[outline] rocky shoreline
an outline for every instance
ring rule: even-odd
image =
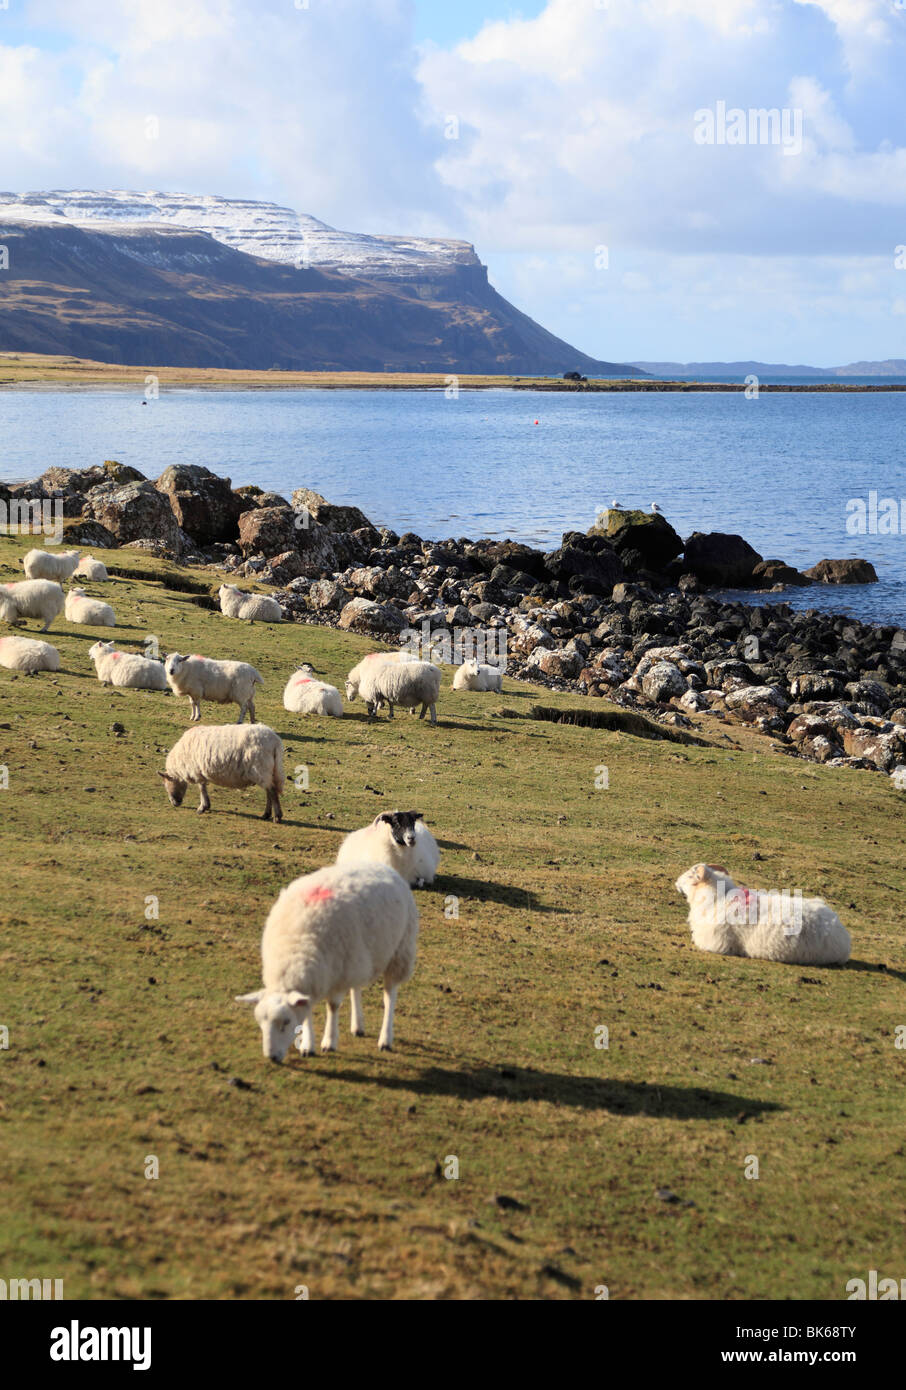
[[[200,466],[170,467],[153,482],[113,461],[85,471],[50,467],[39,479],[0,488],[0,503],[47,501],[64,511],[67,545],[142,550],[187,566],[215,565],[231,577],[272,585],[288,619],[365,633],[394,645],[416,633],[443,653],[463,633],[480,635],[488,650],[506,650],[509,675],[630,707],[663,724],[692,729],[713,720],[755,728],[792,755],[833,766],[882,771],[906,791],[906,630],[812,610],[795,612],[785,603],[724,602],[708,590],[734,588],[772,591],[815,583],[869,583],[877,578],[870,564],[860,559],[824,559],[805,573],[759,554],[740,536],[695,533],[684,541],[661,514],[626,511],[605,512],[588,532],[566,532],[558,549],[545,553],[511,541],[457,539],[436,542],[374,526],[357,507],[336,505],[304,487],[287,498],[252,487],[237,487]]]

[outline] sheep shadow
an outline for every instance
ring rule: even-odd
[[[542,904],[535,893],[528,889],[513,885],[455,875],[440,874],[435,881],[434,887],[454,896],[473,898],[481,901],[496,902],[506,906],[543,913],[564,914],[567,909]]]
[[[865,972],[886,975],[902,981],[906,980],[906,972],[892,968],[883,963],[869,962],[852,958],[841,967],[832,967],[847,971]]]
[[[785,1109],[777,1103],[710,1089],[572,1075],[515,1067],[481,1066],[462,1071],[432,1065],[414,1077],[387,1073],[371,1074],[331,1067],[331,1078],[356,1084],[372,1084],[387,1089],[471,1101],[493,1098],[517,1103],[542,1102],[589,1111],[605,1111],[615,1114],[655,1118],[720,1120],[750,1118]]]

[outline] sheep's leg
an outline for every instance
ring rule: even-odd
[[[247,708],[245,704],[240,703],[239,708],[239,716],[236,722],[239,725],[243,724]]]
[[[200,815],[210,810],[210,801],[206,782],[203,781],[199,784],[200,788],[200,803],[197,809]]]
[[[430,721],[432,725],[436,725],[437,721],[436,714],[436,706],[432,703],[430,706]]]
[[[274,818],[277,823],[281,822],[283,818],[283,813],[279,795],[276,789],[273,789],[271,794],[272,796],[272,807],[274,814]]]
[[[427,704],[422,704],[422,707],[418,717],[419,720],[423,719],[428,708]]]
[[[362,1002],[362,994],[360,989],[353,988],[350,992],[351,1014],[350,1032],[355,1036],[364,1036],[365,1032],[364,1018]]]
[[[190,697],[191,709],[191,722],[198,722],[201,718],[201,710],[200,703],[196,701],[193,697]]]
[[[266,804],[264,812],[262,814],[262,818],[269,821],[272,817],[273,795],[271,788],[265,788],[266,794]]]
[[[382,1026],[378,1042],[379,1050],[392,1050],[393,1038],[393,1021],[398,985],[393,985],[388,988],[385,982],[383,993],[384,1009]]]
[[[249,717],[249,722],[253,724],[258,722],[256,714],[254,699],[253,698],[248,701],[247,709]]]
[[[394,705],[392,701],[388,701],[389,711],[389,719],[393,720],[394,716]]]
[[[297,1046],[301,1056],[310,1056],[313,1050],[313,1033],[311,1005],[309,1003],[304,1010],[301,1024],[296,1025]]]
[[[339,1012],[342,1002],[342,995],[326,1000],[326,1016],[325,1029],[321,1043],[321,1052],[324,1053],[338,1050],[339,1028]]]

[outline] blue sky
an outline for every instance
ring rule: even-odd
[[[756,358],[826,365],[906,354],[906,243],[906,10],[890,0],[492,0],[195,0],[11,0],[0,16],[0,189],[149,188],[272,200],[356,231],[459,237],[474,243],[496,286],[530,315],[585,351],[607,360]],[[716,120],[720,106],[745,113],[741,127]],[[778,112],[764,124],[748,125],[748,111]],[[160,135],[147,139],[148,116],[154,116]]]

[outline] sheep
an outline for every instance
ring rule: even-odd
[[[201,720],[201,700],[208,700],[218,704],[235,703],[239,705],[238,725],[243,723],[247,712],[251,723],[256,723],[255,700],[255,687],[263,684],[263,679],[258,671],[248,663],[207,659],[198,655],[184,656],[178,653],[170,653],[165,664],[166,679],[175,695],[189,697],[192,721]]]
[[[312,679],[314,673],[312,667],[306,663],[301,666],[289,680],[284,690],[283,699],[284,708],[290,712],[342,717],[343,713],[342,696],[337,688],[324,682]]]
[[[420,720],[430,709],[431,724],[436,725],[436,701],[440,690],[441,670],[431,663],[417,661],[391,664],[378,663],[366,669],[359,681],[358,690],[368,707],[370,720],[374,718],[377,709],[383,701],[389,705],[389,719],[393,718],[394,704],[410,707],[421,704]],[[347,698],[351,701],[355,698],[353,683],[347,681],[346,690]]]
[[[58,581],[69,581],[79,563],[79,554],[77,550],[55,553],[32,549],[24,557],[22,563],[28,580],[44,579]]]
[[[0,666],[13,670],[31,673],[42,671],[58,671],[60,667],[60,653],[50,644],[16,636],[0,637]]]
[[[345,991],[351,991],[353,1008],[351,1032],[360,1037],[364,1031],[360,990],[382,976],[384,1009],[378,1049],[392,1051],[394,1014],[398,988],[412,976],[415,966],[419,918],[414,896],[397,872],[385,864],[364,864],[348,867],[332,865],[298,878],[281,892],[268,916],[262,938],[262,976],[265,988],[235,999],[255,1006],[255,1016],[261,1030],[264,1057],[282,1063],[297,1033],[302,1057],[313,1052],[312,1006],[324,998],[328,1012],[320,1050],[335,1052],[339,1039],[339,1011]]]
[[[340,846],[336,861],[338,865],[350,865],[359,862],[379,862],[387,864],[398,872],[410,886],[420,887],[433,882],[439,861],[439,850],[435,839],[423,822],[422,812],[381,812],[371,824],[346,836]]]
[[[347,698],[351,701],[357,698],[360,683],[365,673],[373,669],[376,664],[413,662],[418,659],[410,651],[404,649],[397,651],[384,651],[367,654],[349,673],[346,679],[346,686]]]
[[[91,556],[83,556],[74,572],[74,577],[82,578],[94,583],[109,582],[109,576],[105,563],[96,560]]]
[[[198,815],[210,810],[207,783],[235,789],[259,786],[266,792],[266,806],[262,818],[281,821],[283,815],[280,798],[284,785],[284,748],[280,737],[270,728],[262,724],[213,726],[197,724],[186,731],[168,754],[165,772],[158,774],[164,781],[172,806],[181,807],[188,783],[198,784],[201,790]]]
[[[222,613],[226,616],[252,622],[280,622],[283,618],[283,611],[277,601],[265,595],[245,592],[232,585],[222,584],[219,590],[219,597]]]
[[[58,583],[46,580],[26,580],[15,583],[8,583],[0,587],[0,620],[11,625],[21,623],[26,617],[44,621],[42,629],[45,633],[63,608],[65,602],[63,590]]]
[[[116,620],[113,608],[108,604],[90,597],[86,594],[85,590],[77,587],[71,587],[66,595],[65,604],[65,616],[67,621],[74,624],[96,626],[116,626]]]
[[[699,863],[677,879],[676,887],[690,902],[689,920],[693,943],[700,949],[718,953],[807,965],[843,964],[850,958],[851,939],[836,913],[820,898],[802,899],[800,895],[756,890],[737,886],[723,867]]]
[[[168,691],[168,686],[163,663],[134,653],[128,653],[116,650],[113,642],[98,641],[90,649],[87,656],[94,662],[98,680],[103,684],[126,688]]]
[[[454,674],[452,685],[453,690],[465,690],[479,692],[502,691],[502,673],[497,667],[479,663],[474,658],[465,661]]]

